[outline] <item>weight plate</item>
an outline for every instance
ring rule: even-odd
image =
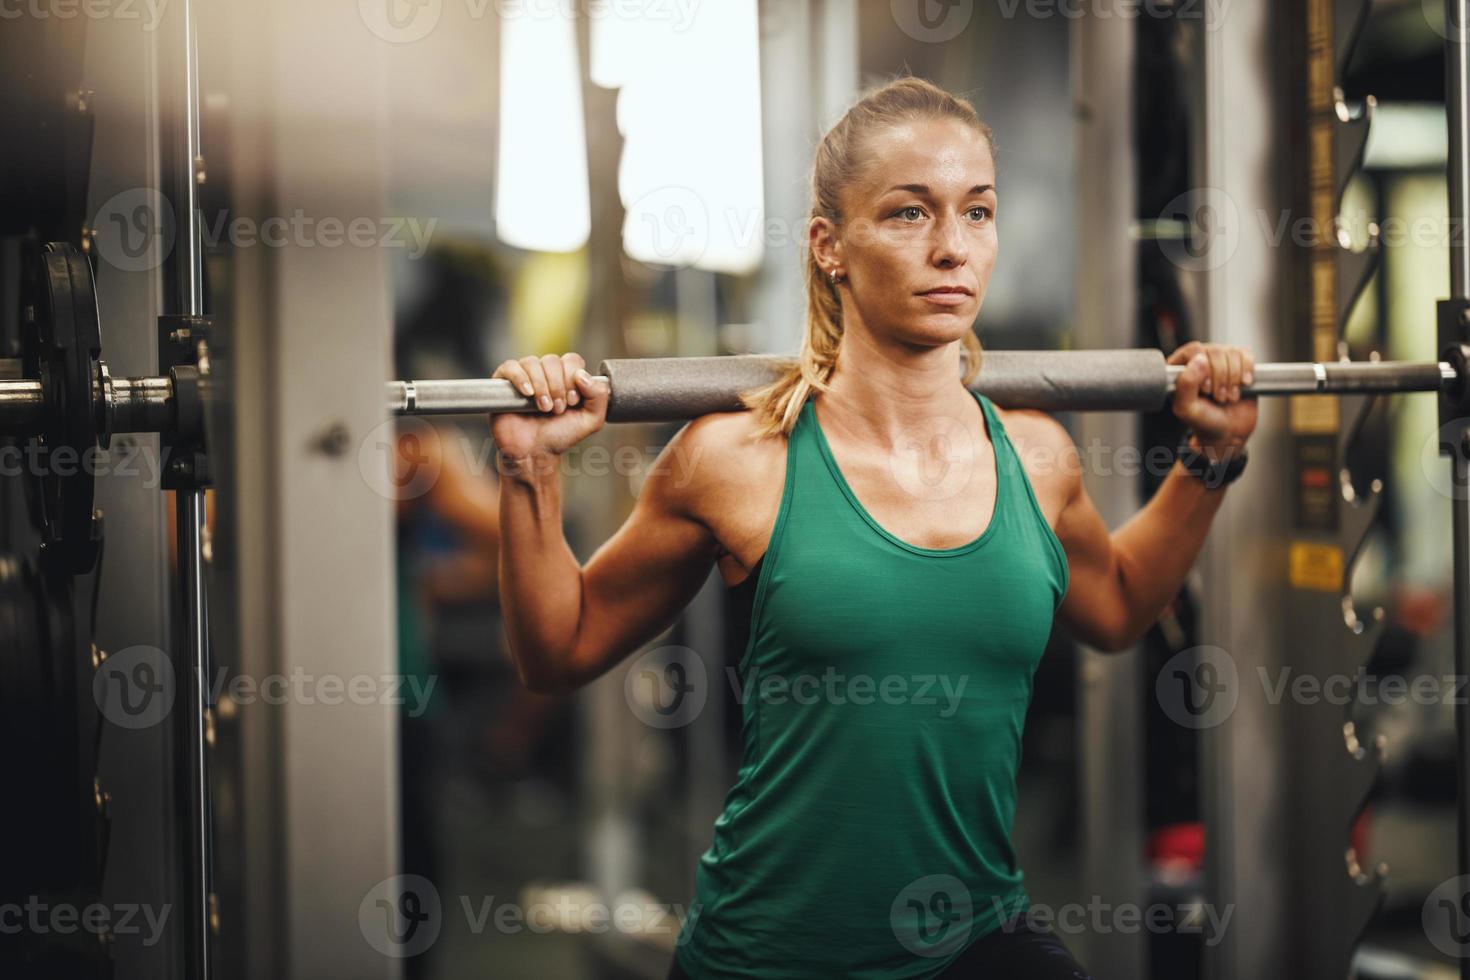
[[[97,900],[100,890],[104,825],[95,800],[94,783],[97,766],[95,735],[100,714],[92,694],[92,663],[76,621],[71,576],[45,573],[34,562],[0,552],[0,744],[6,749],[0,772],[11,792],[5,806],[0,808],[0,884],[0,902],[26,901],[31,895],[49,903],[83,907]],[[57,934],[25,932],[0,945],[0,976],[96,976],[108,958],[94,935],[79,944]]]
[[[48,569],[78,575],[95,567],[101,529],[94,510],[95,454],[101,432],[101,337],[95,284],[89,259],[67,243],[51,243],[27,248],[22,281],[23,370],[26,376],[42,381],[46,417],[35,447],[36,470],[30,481],[31,516],[42,533],[43,561]]]

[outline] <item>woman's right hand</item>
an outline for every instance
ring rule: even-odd
[[[535,399],[538,411],[531,413],[496,412],[491,418],[491,431],[499,456],[505,460],[521,460],[546,454],[559,455],[602,428],[605,423],[609,392],[607,383],[593,381],[579,353],[505,360],[491,377],[510,381],[520,393]]]

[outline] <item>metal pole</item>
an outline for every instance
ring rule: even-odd
[[[1442,305],[1437,336],[1443,348],[1448,341],[1467,341],[1463,306],[1470,297],[1470,254],[1465,237],[1470,228],[1470,121],[1467,117],[1467,82],[1470,78],[1470,53],[1466,32],[1470,22],[1470,0],[1445,0],[1446,111],[1448,132],[1447,183],[1449,207],[1450,299]],[[1441,451],[1450,454],[1453,473],[1451,500],[1454,543],[1455,669],[1458,677],[1470,676],[1470,498],[1470,461],[1470,429],[1460,417],[1456,437],[1442,440]],[[1458,807],[1457,815],[1458,875],[1462,886],[1470,872],[1470,705],[1460,698],[1455,707],[1457,747]],[[1470,958],[1460,958],[1461,980],[1470,980]],[[1441,432],[1448,413],[1441,403]]]
[[[1450,226],[1450,298],[1459,299],[1470,295],[1470,250],[1466,246],[1465,235],[1470,226],[1470,203],[1465,196],[1470,185],[1470,120],[1467,116],[1466,82],[1470,77],[1470,49],[1467,45],[1467,19],[1470,15],[1470,0],[1446,0],[1446,107],[1448,130],[1447,176]]]
[[[176,507],[179,582],[185,613],[184,625],[190,670],[178,678],[180,689],[179,731],[182,736],[179,778],[185,790],[182,807],[187,824],[184,878],[187,932],[185,938],[186,960],[189,978],[211,976],[211,816],[205,734],[205,708],[207,693],[208,626],[205,582],[200,547],[201,533],[207,513],[203,491],[178,491]]]
[[[1456,677],[1470,676],[1470,481],[1470,429],[1462,429],[1458,443],[1458,451],[1452,454],[1453,479],[1451,496],[1453,540],[1455,653]],[[1457,698],[1455,710],[1457,745],[1458,805],[1457,823],[1459,880],[1463,889],[1470,873],[1470,709],[1465,698]],[[1470,958],[1460,958],[1460,978],[1470,980]]]
[[[178,714],[181,814],[186,830],[184,837],[183,884],[185,900],[185,963],[189,980],[209,980],[212,974],[211,892],[211,816],[206,735],[207,685],[209,662],[208,608],[202,557],[203,531],[207,514],[204,489],[196,487],[176,490],[176,512],[179,588],[183,613],[182,662],[187,668],[180,676],[182,701]],[[171,150],[184,158],[172,160],[177,176],[175,203],[183,209],[178,238],[178,312],[201,317],[205,312],[198,187],[201,153],[198,49],[196,11],[192,0],[183,2],[183,78],[181,136]]]

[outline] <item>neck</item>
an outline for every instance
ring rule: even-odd
[[[939,414],[963,418],[972,399],[959,382],[962,345],[957,341],[935,346],[923,346],[880,339],[857,323],[845,327],[839,359],[830,380],[830,398],[822,398],[822,419],[856,438],[888,449],[904,443],[918,421]]]

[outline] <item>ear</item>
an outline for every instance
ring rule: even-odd
[[[842,243],[837,234],[837,229],[832,220],[819,216],[811,218],[808,229],[808,246],[819,265],[825,272],[835,268],[845,268],[845,256]]]

